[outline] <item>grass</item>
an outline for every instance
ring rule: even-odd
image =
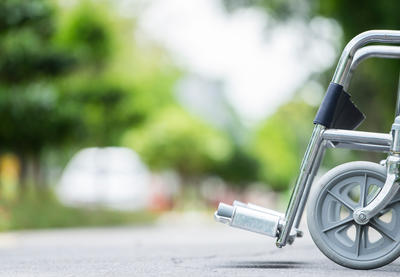
[[[149,224],[155,221],[157,214],[145,211],[130,212],[109,210],[105,209],[94,209],[67,207],[61,204],[51,193],[47,192],[36,196],[27,196],[15,201],[4,201],[0,202],[0,230],[40,229],[47,228],[85,227],[125,225],[140,224]]]

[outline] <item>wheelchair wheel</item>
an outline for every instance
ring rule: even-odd
[[[386,168],[376,163],[359,161],[344,164],[336,167],[329,171],[320,179],[311,193],[307,211],[307,221],[309,230],[313,240],[319,249],[331,260],[345,267],[356,269],[370,269],[383,266],[391,262],[400,256],[400,193],[376,216],[364,225],[357,224],[353,219],[353,211],[359,207],[363,207],[372,201],[383,186],[386,178]]]

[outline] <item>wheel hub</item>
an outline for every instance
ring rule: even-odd
[[[368,223],[369,221],[368,217],[367,216],[364,212],[361,211],[361,208],[354,210],[353,217],[354,219],[357,224],[364,225]]]

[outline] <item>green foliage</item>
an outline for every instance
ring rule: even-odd
[[[19,83],[19,84],[32,82],[41,78],[55,77],[68,71],[74,66],[75,61],[68,52],[62,52],[49,45],[49,41],[40,37],[35,33],[27,29],[8,33],[0,38],[0,45],[2,55],[0,59],[0,82],[11,84]]]
[[[145,115],[134,109],[129,104],[133,102],[136,95],[134,90],[122,84],[106,78],[99,78],[98,82],[92,82],[91,79],[83,79],[72,82],[67,82],[60,86],[61,94],[60,98],[63,103],[61,110],[65,110],[70,114],[77,118],[77,123],[75,127],[75,133],[81,145],[90,146],[99,146],[116,145],[119,143],[120,137],[126,128],[142,122]]]
[[[130,21],[122,20],[110,10],[106,2],[82,1],[79,5],[61,16],[60,29],[55,39],[57,45],[61,48],[70,49],[79,62],[80,68],[68,77],[58,82],[64,105],[68,106],[71,114],[79,115],[80,121],[79,140],[83,146],[96,146],[119,145],[121,136],[125,130],[143,123],[145,119],[162,106],[175,101],[172,94],[173,87],[179,75],[178,71],[166,59],[163,49],[157,49],[150,45],[145,48],[141,48],[137,46],[134,35],[135,25]]]
[[[23,156],[30,155],[38,155],[45,145],[61,145],[73,126],[73,119],[68,115],[63,113],[58,108],[59,103],[56,89],[49,81],[71,69],[73,60],[69,53],[57,49],[51,42],[55,25],[53,7],[46,1],[29,1],[3,1],[0,5],[0,10],[4,12],[2,35],[0,39],[0,115],[4,121],[0,129],[0,140],[4,148],[14,151]]]
[[[77,116],[69,113],[65,110],[60,108],[62,104],[54,91],[54,87],[41,83],[35,83],[25,87],[16,86],[0,88],[0,116],[4,122],[0,126],[0,144],[5,148],[19,154],[23,153],[32,154],[40,152],[45,145],[49,145],[58,146],[71,136],[78,123]]]
[[[312,120],[315,110],[305,103],[298,101],[294,101],[283,106],[273,115],[263,122],[256,133],[253,145],[253,152],[255,156],[259,158],[261,166],[260,174],[260,178],[268,184],[273,190],[283,190],[287,189],[298,173],[300,165],[301,157],[305,148],[312,129]]]
[[[63,16],[60,21],[59,31],[55,39],[58,45],[71,51],[83,65],[94,65],[97,67],[101,65],[112,55],[116,31],[110,19],[111,13],[106,11],[107,7],[100,4],[96,4],[92,1],[81,1],[77,7]]]
[[[171,106],[160,111],[152,116],[147,123],[141,128],[132,130],[127,133],[124,139],[124,144],[130,146],[137,151],[148,165],[153,169],[158,170],[168,168],[175,169],[185,178],[202,176],[212,170],[215,166],[228,160],[231,154],[232,148],[231,142],[226,135],[204,123],[204,122],[190,115],[182,109],[175,106]]]
[[[51,44],[51,38],[54,33],[55,24],[53,16],[53,8],[45,1],[15,1],[3,1],[0,5],[0,12],[5,13],[1,16],[0,29],[0,82],[12,85],[32,82],[40,78],[58,76],[71,68],[74,62],[68,52],[63,52],[59,50]]]
[[[260,165],[258,160],[242,146],[234,145],[233,153],[228,160],[224,162],[220,165],[215,168],[215,173],[222,178],[229,184],[234,186],[243,187],[247,185],[252,182],[255,182],[259,180],[259,175]]]
[[[0,2],[0,32],[3,34],[10,30],[17,29],[27,26],[34,29],[34,31],[40,34],[45,35],[51,32],[53,27],[52,22],[51,14],[53,13],[53,9],[50,5],[50,1],[40,0],[32,0],[28,1],[22,0],[4,0]]]

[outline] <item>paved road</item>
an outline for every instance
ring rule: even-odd
[[[312,243],[308,235],[296,241],[295,245],[280,249],[275,248],[273,239],[239,230],[215,223],[202,216],[195,214],[187,214],[183,216],[167,216],[154,226],[148,227],[133,227],[57,230],[4,233],[0,235],[0,276],[191,276],[342,276],[400,276],[400,260],[380,269],[371,271],[358,271],[346,269],[331,262],[320,253]]]

